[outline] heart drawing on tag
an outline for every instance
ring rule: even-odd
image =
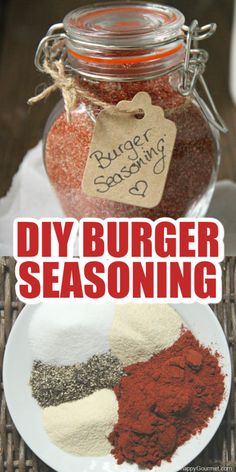
[[[129,189],[129,193],[135,196],[140,196],[145,197],[146,189],[147,191],[148,186],[147,182],[143,180],[138,180],[135,185]]]

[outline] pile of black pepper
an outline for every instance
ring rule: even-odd
[[[85,397],[100,389],[107,388],[112,388],[119,382],[120,378],[124,375],[123,368],[119,360],[108,351],[107,353],[93,356],[85,363],[69,366],[63,366],[59,367],[45,364],[39,361],[35,361],[33,365],[30,382],[33,397],[36,399],[41,407],[56,406],[62,403],[80,399]]]
[[[78,385],[79,391],[81,396],[79,398],[90,395],[92,393],[97,390],[105,388],[110,388],[112,389],[124,374],[122,366],[118,359],[109,352],[101,355],[95,355],[91,357],[87,363],[83,363],[78,366],[77,367]]]

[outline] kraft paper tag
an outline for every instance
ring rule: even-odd
[[[131,101],[121,101],[115,106],[110,106],[100,112],[98,116],[84,173],[82,187],[85,193],[92,196],[146,208],[151,208],[157,206],[162,197],[176,137],[176,126],[174,122],[165,118],[163,108],[152,105],[151,98],[147,92],[138,92]],[[144,115],[141,119],[141,109]],[[135,114],[140,109],[140,113]]]

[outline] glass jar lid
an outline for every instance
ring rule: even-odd
[[[145,80],[165,73],[178,67],[184,59],[185,52],[184,33],[182,28],[185,20],[184,15],[174,8],[156,4],[132,1],[117,3],[99,3],[77,9],[66,16],[63,24],[66,35],[66,44],[69,63],[74,70],[78,70],[83,75],[103,80],[131,80],[135,79]]]
[[[64,28],[69,38],[76,41],[81,45],[96,45],[106,49],[111,49],[115,48],[124,49],[155,46],[160,43],[182,36],[182,27],[185,21],[183,14],[176,9],[171,7],[157,4],[130,1],[119,3],[110,2],[90,5],[87,7],[82,7],[69,13],[64,20]]]

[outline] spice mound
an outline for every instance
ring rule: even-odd
[[[98,356],[100,355],[94,355],[86,364],[82,364],[78,366],[77,373],[77,380],[79,387],[81,397],[88,395],[93,392],[100,389],[107,388],[113,388],[124,374],[123,368],[121,364],[118,359],[109,352]]]
[[[113,388],[123,375],[123,368],[119,361],[109,352],[99,355],[95,355],[90,358],[87,363],[70,366],[53,366],[45,364],[39,361],[34,362],[32,370],[30,382],[33,396],[38,402],[41,407],[56,406],[62,403],[80,399],[85,397],[100,389],[109,388]]]
[[[214,414],[215,409],[220,405],[224,394],[224,378],[219,365],[217,354],[213,355],[208,349],[200,344],[190,331],[185,331],[177,341],[170,347],[153,356],[150,360],[130,365],[124,369],[126,374],[114,388],[119,404],[119,418],[109,438],[113,448],[112,452],[120,465],[125,461],[150,469],[156,465],[160,467],[162,460],[171,461],[172,456],[176,449],[208,425],[209,420]]]
[[[33,359],[47,364],[56,366],[71,365],[83,362],[87,362],[92,355],[106,353],[109,349],[109,336],[113,318],[114,306],[110,303],[106,303],[98,304],[95,311],[91,304],[85,303],[77,305],[58,304],[56,312],[52,310],[51,305],[46,303],[38,306],[36,312],[30,323],[29,334],[29,338]]]
[[[137,362],[148,360],[154,354],[172,345],[180,336],[183,323],[181,318],[171,306],[164,304],[152,304],[148,303],[140,304],[129,303],[125,305],[116,305],[115,312],[110,338],[110,343],[112,354],[116,356],[124,366]]]
[[[62,404],[56,407],[53,406],[43,409],[43,421],[45,429],[53,443],[67,453],[88,456],[99,456],[109,454],[111,447],[107,438],[118,418],[118,406],[115,394],[112,390],[106,389],[102,389],[83,399],[72,402]]]

